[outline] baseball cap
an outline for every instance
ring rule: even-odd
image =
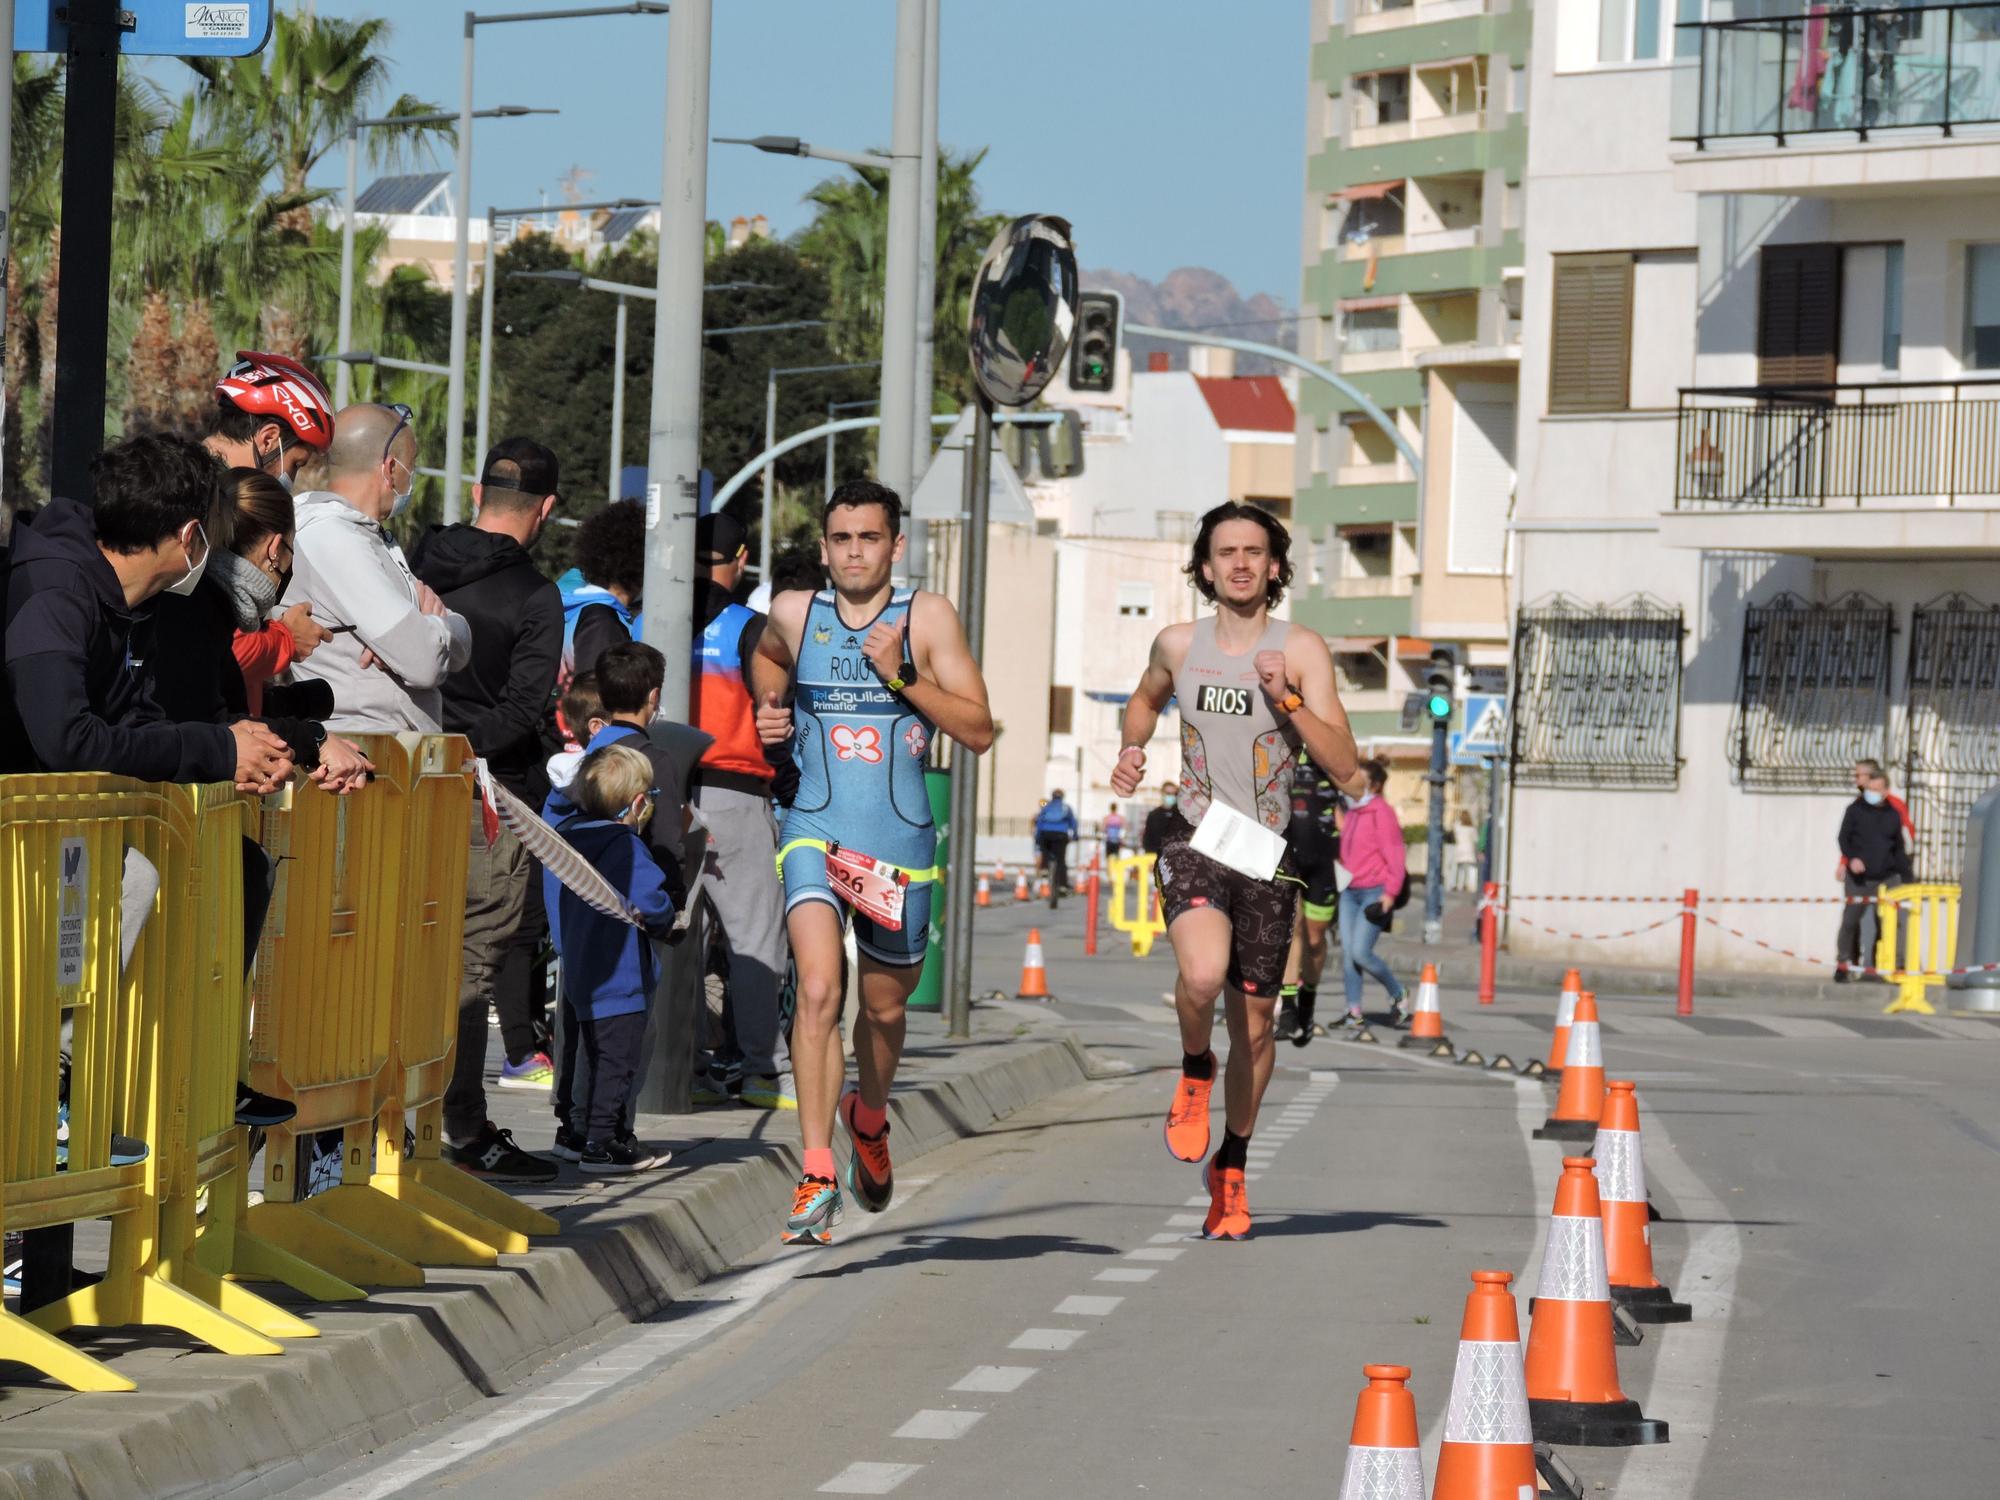
[[[525,437],[503,439],[489,450],[481,469],[480,484],[540,496],[559,493],[559,464],[555,454],[546,446]]]
[[[696,529],[696,547],[698,561],[705,565],[734,562],[747,549],[748,533],[743,523],[727,512],[712,512],[698,518]]]

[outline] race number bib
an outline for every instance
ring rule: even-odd
[[[906,872],[866,854],[832,845],[827,849],[827,870],[831,886],[859,914],[866,917],[885,930],[898,931],[902,929],[906,894],[909,878]]]
[[[1205,813],[1190,842],[1193,849],[1230,868],[1257,880],[1267,881],[1273,878],[1287,848],[1283,835],[1215,800]]]

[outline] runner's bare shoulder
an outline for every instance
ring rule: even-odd
[[[1171,672],[1176,671],[1185,659],[1193,638],[1195,626],[1193,622],[1177,622],[1163,628],[1156,637],[1152,650],[1152,662]]]
[[[804,621],[814,595],[810,590],[788,590],[772,596],[768,613],[770,626],[789,652],[795,654],[802,635]]]

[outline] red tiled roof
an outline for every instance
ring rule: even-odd
[[[1273,376],[1217,377],[1196,376],[1196,382],[1219,426],[1226,430],[1249,430],[1290,433],[1295,431],[1294,409],[1279,379]]]

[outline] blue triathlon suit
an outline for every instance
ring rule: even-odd
[[[878,620],[901,626],[908,661],[911,590],[896,590],[878,616],[853,627],[842,622],[833,590],[815,594],[804,622],[793,677],[793,752],[801,777],[796,797],[784,821],[779,858],[788,912],[807,901],[822,901],[853,921],[858,950],[884,965],[907,967],[922,964],[928,945],[937,842],[923,773],[935,726],[889,689],[864,654],[862,644]],[[847,907],[828,883],[826,845],[831,844],[884,861],[909,873],[901,930],[888,929]]]

